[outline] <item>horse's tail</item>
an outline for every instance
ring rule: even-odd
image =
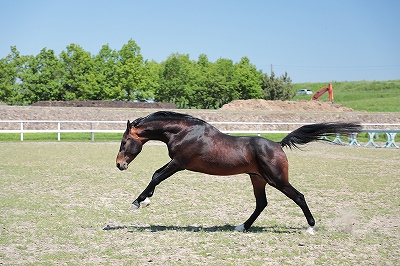
[[[357,133],[362,130],[362,126],[357,123],[345,123],[337,122],[335,123],[321,123],[306,125],[299,128],[295,130],[290,133],[284,138],[279,142],[282,147],[298,148],[297,144],[302,145],[313,141],[320,140],[327,140],[321,137],[328,136],[333,136],[337,134],[342,134]]]

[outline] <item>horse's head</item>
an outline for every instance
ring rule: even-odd
[[[129,119],[127,123],[127,128],[122,138],[119,152],[118,152],[116,160],[116,165],[121,171],[127,169],[130,162],[134,160],[137,155],[141,152],[143,143],[139,136],[138,137],[136,130],[138,129],[133,125],[129,122]]]

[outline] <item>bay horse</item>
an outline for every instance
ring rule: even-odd
[[[315,221],[308,207],[303,194],[298,191],[289,183],[288,174],[288,161],[285,153],[282,148],[296,148],[301,145],[318,140],[327,135],[356,133],[361,131],[361,125],[354,123],[317,123],[303,126],[291,132],[278,143],[259,136],[233,136],[222,133],[217,128],[202,120],[189,115],[166,111],[159,111],[144,117],[139,118],[131,122],[128,120],[126,130],[123,135],[116,159],[116,167],[122,171],[127,169],[130,162],[134,160],[141,151],[144,144],[150,140],[157,140],[166,143],[171,161],[156,171],[148,185],[132,204],[133,208],[145,207],[150,203],[149,198],[152,197],[156,186],[169,177],[179,171],[188,170],[213,175],[232,175],[246,173],[250,176],[256,201],[256,208],[249,218],[242,224],[234,228],[238,231],[247,231],[267,205],[265,188],[267,184],[277,189],[297,204],[303,212],[309,225],[307,232],[312,234]]]

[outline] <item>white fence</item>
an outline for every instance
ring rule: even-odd
[[[23,141],[25,133],[57,133],[57,140],[60,141],[62,133],[91,133],[91,141],[94,141],[95,133],[124,133],[126,126],[126,121],[68,121],[46,120],[0,120],[0,134],[5,133],[16,133],[20,134],[20,140]],[[287,122],[209,122],[225,133],[230,134],[236,133],[239,134],[256,134],[258,135],[268,133],[289,133],[298,127],[313,123]],[[368,132],[369,140],[366,146],[377,147],[390,147],[399,148],[395,142],[396,133],[400,133],[400,124],[378,123],[363,123],[364,132]],[[373,141],[380,132],[386,135],[386,145],[380,146]],[[357,139],[357,134],[350,137],[350,145],[359,146]],[[342,143],[338,135],[334,142]]]
[[[25,133],[57,133],[57,140],[60,141],[61,139],[61,133],[91,133],[91,140],[94,141],[94,134],[102,132],[103,133],[123,133],[125,129],[102,129],[96,128],[96,125],[102,125],[100,124],[108,125],[113,124],[122,125],[126,126],[126,121],[70,121],[36,120],[0,120],[0,134],[3,133],[20,133],[20,140],[23,141]],[[19,129],[13,128],[12,124],[19,125]],[[71,125],[66,127],[62,129],[61,125]],[[1,125],[7,125],[3,128]]]

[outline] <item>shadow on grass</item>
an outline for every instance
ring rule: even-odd
[[[230,232],[234,231],[235,226],[229,224],[225,224],[227,225],[206,227],[198,226],[174,226],[170,225],[168,226],[160,225],[140,226],[130,225],[126,226],[126,225],[121,226],[115,225],[108,225],[102,229],[105,230],[120,230],[125,229],[129,232],[149,232],[172,231],[200,232]],[[302,227],[288,227],[270,226],[264,227],[256,226],[252,226],[246,233],[260,233],[267,232],[281,234],[294,234],[303,232],[306,229]]]

